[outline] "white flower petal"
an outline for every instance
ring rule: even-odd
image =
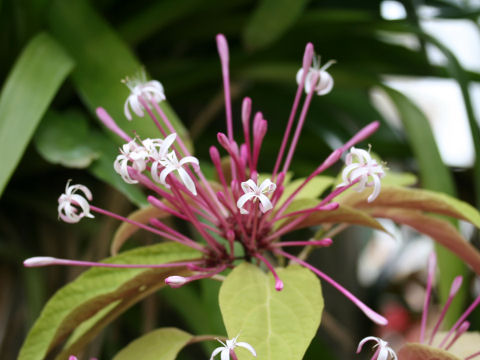
[[[226,348],[223,351],[222,349],[221,356],[221,360],[229,360],[230,358],[230,349]]]
[[[273,206],[271,202],[267,196],[263,194],[260,194],[258,197],[261,203],[260,210],[264,213],[265,213],[273,208]]]
[[[210,360],[213,360],[216,355],[222,351],[223,351],[224,347],[218,347],[216,348],[215,348],[211,355]]]
[[[253,347],[249,344],[245,342],[239,342],[235,344],[239,347],[242,347],[250,351],[255,358],[256,356],[256,352]]]
[[[197,193],[194,181],[191,178],[187,171],[180,167],[180,168],[177,169],[180,177],[182,181],[187,188],[192,194],[197,195]]]
[[[241,213],[244,214],[248,214],[248,211],[243,208],[244,204],[251,199],[256,197],[256,195],[252,193],[247,193],[243,195],[237,200],[237,208],[239,208]]]
[[[170,185],[166,183],[166,178],[172,171],[176,170],[175,166],[171,165],[169,165],[163,169],[160,175],[160,177],[159,182],[163,185],[168,188],[170,188]]]

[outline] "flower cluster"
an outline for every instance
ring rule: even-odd
[[[210,158],[217,173],[218,183],[206,180],[198,160],[190,152],[159,104],[165,97],[162,86],[157,81],[127,82],[131,92],[125,104],[125,116],[131,120],[130,109],[139,116],[148,115],[158,128],[161,137],[144,139],[133,138],[123,131],[103,108],[97,109],[97,115],[104,125],[125,141],[114,163],[114,169],[126,183],[142,185],[153,193],[147,197],[151,205],[193,225],[205,242],[199,242],[174,229],[159,219],[153,217],[148,225],[117,215],[88,203],[91,193],[82,185],[67,186],[66,193],[60,197],[61,218],[69,222],[77,222],[83,217],[91,217],[90,211],[116,218],[175,242],[194,248],[202,253],[202,258],[182,264],[194,273],[190,277],[172,276],[165,280],[169,286],[178,287],[195,280],[212,277],[233,266],[235,261],[240,259],[262,263],[273,275],[276,281],[275,287],[279,292],[284,287],[270,259],[272,254],[287,258],[311,270],[344,294],[375,322],[385,325],[386,319],[376,313],[330,277],[301,259],[283,250],[286,246],[329,246],[332,242],[330,238],[307,241],[281,241],[284,235],[306,226],[308,216],[321,211],[335,211],[339,206],[334,199],[357,184],[357,192],[371,185],[374,189],[367,201],[373,201],[380,191],[380,179],[384,174],[382,167],[366,151],[353,147],[373,133],[380,125],[375,121],[362,129],[341,147],[333,151],[294,191],[284,196],[287,175],[314,95],[325,95],[333,88],[333,80],[326,70],[334,62],[329,62],[321,68],[314,55],[313,44],[307,44],[301,68],[297,75],[298,86],[279,151],[271,176],[267,180],[259,175],[258,162],[268,123],[261,112],[253,113],[251,98],[243,99],[241,119],[244,140],[238,143],[234,136],[230,91],[228,43],[223,35],[217,35],[217,44],[221,62],[224,86],[227,133],[218,133],[217,138],[220,146],[228,157],[228,171],[222,161],[219,148],[210,146]],[[342,183],[311,207],[292,210],[292,205],[301,191],[317,176],[339,161],[349,151]],[[26,266],[47,265],[43,257],[37,264],[34,258],[26,262]],[[49,264],[68,264],[68,260],[52,259]],[[70,264],[91,266],[95,263],[77,261]],[[118,264],[96,263],[95,266],[123,266]],[[83,191],[87,199],[73,193],[79,190]],[[299,111],[304,89],[307,94]]]
[[[461,359],[469,360],[480,357],[480,345],[478,342],[470,344],[470,347],[460,346],[457,348],[454,346],[468,330],[471,324],[465,319],[480,305],[480,295],[476,298],[455,323],[448,332],[441,332],[440,330],[448,310],[452,302],[460,289],[463,280],[463,276],[457,276],[452,282],[449,295],[445,304],[428,337],[426,336],[427,330],[427,320],[436,267],[436,257],[434,253],[429,256],[428,267],[428,274],[426,291],[421,322],[419,341],[405,344],[398,350],[398,358],[407,360],[410,359]],[[375,340],[377,349],[372,358],[380,360],[397,359],[397,354],[389,347],[387,342],[377,337],[370,336],[363,339],[359,344],[357,351],[358,354],[366,342]],[[476,349],[474,353],[471,353],[472,349]]]

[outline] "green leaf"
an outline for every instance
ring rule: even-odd
[[[128,88],[119,81],[127,76],[132,77],[141,70],[141,65],[126,45],[90,5],[86,0],[73,0],[66,2],[62,0],[54,0],[51,5],[49,16],[49,26],[54,36],[68,51],[75,60],[77,65],[72,75],[74,84],[82,99],[93,113],[98,106],[104,107],[111,115],[120,127],[131,135],[135,132],[141,137],[155,137],[159,132],[155,125],[148,117],[144,119],[136,118],[132,121],[128,121],[123,114],[123,106],[129,94]],[[186,130],[167,102],[163,101],[160,105],[187,146],[191,146]]]
[[[98,144],[101,142],[102,134],[89,128],[88,120],[82,113],[74,111],[68,111],[64,113],[59,113],[51,111],[46,114],[37,131],[34,138],[34,142],[38,152],[48,161],[52,163],[74,168],[84,168],[90,165],[93,161],[99,157],[101,153],[98,148]]]
[[[193,336],[176,328],[162,328],[150,332],[132,342],[118,353],[114,358],[114,360],[131,360],[139,357],[141,353],[141,360],[175,360],[178,354],[185,345],[191,340]]]
[[[94,327],[84,334],[75,334],[77,341],[69,347],[69,351],[77,351],[107,324],[132,305],[151,293],[164,286],[164,278],[172,274],[172,269],[167,268],[159,269],[135,269],[93,268],[86,271],[75,280],[58,291],[49,301],[26,338],[19,355],[20,360],[42,359],[57,346],[68,337],[71,332],[84,322],[106,307],[118,301],[112,310],[96,323]],[[172,243],[163,243],[156,245],[135,249],[105,260],[110,263],[143,264],[161,264],[200,257],[198,252],[180,245]],[[188,272],[178,267],[174,270],[175,274]]]
[[[243,263],[232,271],[227,277],[220,290],[219,301],[222,314],[229,338],[239,336],[239,341],[247,342],[256,350],[258,359],[267,360],[291,360],[302,359],[319,326],[323,309],[323,299],[319,280],[313,273],[306,269],[295,265],[284,268],[277,268],[278,275],[284,283],[284,289],[278,293],[275,289],[273,275],[265,273],[259,268],[251,264]],[[237,354],[240,360],[252,358],[251,354],[247,351],[240,348]]]
[[[441,191],[455,196],[455,189],[452,175],[441,159],[434,137],[427,118],[411,100],[401,93],[395,90],[385,86],[384,89],[394,103],[398,111],[403,124],[408,135],[408,139],[419,165],[421,183],[430,190]]]
[[[366,200],[369,194],[369,189],[361,193],[353,192],[342,198],[341,203],[358,208],[366,209],[386,207],[387,208],[400,208],[418,210],[444,215],[470,222],[480,228],[480,213],[468,203],[461,201],[442,193],[426,190],[405,188],[394,186],[383,186],[380,194],[373,202],[369,203]]]
[[[282,36],[300,17],[309,0],[262,0],[251,16],[244,30],[243,37],[246,46],[251,48],[256,49],[268,46]]]
[[[317,176],[312,178],[308,184],[302,188],[295,197],[295,199],[313,199],[317,198],[329,187],[333,184],[335,179],[333,177],[323,176]],[[284,191],[278,203],[278,207],[304,182],[305,178],[300,178],[288,183],[285,187]]]
[[[412,210],[380,208],[372,211],[372,215],[376,217],[387,218],[399,223],[410,226],[418,231],[427,235],[456,255],[472,268],[478,274],[480,274],[480,252],[466,240],[450,222],[424,214],[420,211]]]
[[[32,136],[34,131],[64,80],[72,69],[74,64],[72,60],[58,44],[48,35],[43,33],[34,37],[27,45],[16,62],[5,83],[0,96],[0,153],[9,155],[2,158],[2,170],[0,174],[0,195],[7,183],[7,182],[21,158]]]

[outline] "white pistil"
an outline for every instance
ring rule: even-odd
[[[245,209],[243,207],[247,201],[251,200],[255,202],[257,198],[260,202],[260,210],[265,213],[273,208],[273,206],[270,200],[266,195],[274,192],[276,188],[276,184],[269,179],[264,180],[259,187],[251,178],[248,181],[240,183],[244,193],[237,201],[237,206],[240,210],[241,214],[248,214],[248,211]]]
[[[380,180],[385,174],[382,165],[378,164],[376,160],[371,158],[369,151],[352,147],[346,158],[346,166],[342,173],[342,183],[337,186],[339,187],[348,185],[357,180],[359,180],[358,186],[354,189],[358,192],[362,192],[367,187],[374,187],[372,194],[367,198],[368,202],[372,202],[379,195],[381,188],[381,184]]]
[[[313,57],[313,66],[309,69],[305,79],[304,87],[307,94],[310,92],[312,85],[312,80],[314,73],[318,74],[318,79],[316,84],[314,90],[319,96],[327,94],[332,90],[334,83],[332,76],[326,71],[329,67],[335,63],[335,61],[331,60],[321,67],[320,66],[320,57]],[[296,78],[297,84],[300,84],[304,72],[302,67],[297,73]]]
[[[135,140],[133,140],[128,143],[123,145],[120,151],[121,153],[114,162],[114,168],[117,173],[121,175],[122,179],[127,183],[132,184],[139,183],[130,177],[128,170],[129,163],[131,162],[131,167],[140,173],[145,170],[147,162],[149,157],[149,153],[146,148],[137,144]],[[148,140],[152,141],[153,140],[147,139]]]
[[[77,223],[84,217],[95,218],[90,212],[90,206],[88,202],[92,200],[92,195],[90,191],[86,186],[77,184],[70,186],[70,179],[66,185],[65,193],[60,196],[58,200],[58,213],[60,218],[67,223]],[[84,192],[85,197],[75,193],[78,191]]]
[[[386,360],[390,359],[397,360],[397,356],[393,349],[388,346],[388,342],[387,342],[380,338],[372,336],[368,336],[360,341],[360,342],[357,349],[357,354],[360,353],[364,344],[369,341],[374,341],[377,343],[372,347],[374,348],[378,347],[378,356],[375,358],[378,360]]]
[[[162,84],[156,80],[146,81],[146,77],[144,71],[139,75],[139,79],[133,79],[131,80],[127,78],[124,82],[127,85],[131,92],[124,105],[124,114],[128,120],[132,120],[130,109],[138,116],[143,117],[144,115],[144,108],[138,98],[141,97],[148,102],[153,102],[157,103],[166,99]]]
[[[217,339],[223,346],[216,348],[212,353],[210,360],[213,360],[216,355],[220,353],[221,353],[221,359],[224,360],[230,360],[230,351],[232,351],[237,347],[242,347],[250,351],[253,356],[256,357],[256,352],[253,347],[249,344],[245,342],[237,342],[238,334],[236,337],[230,340],[226,340],[226,343],[224,343],[218,339]]]

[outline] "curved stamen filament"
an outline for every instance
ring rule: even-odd
[[[183,239],[173,236],[168,233],[164,232],[128,218],[121,216],[111,212],[92,205],[90,205],[90,209],[96,212],[133,225],[160,236],[168,239],[174,241],[206,253],[207,251],[203,246],[186,237]]]
[[[428,265],[428,275],[426,292],[423,309],[421,324],[420,339],[420,343],[424,343],[425,331],[429,305],[434,277],[435,273],[436,265],[436,257],[434,253],[432,253],[429,258]]]
[[[255,257],[264,263],[271,272],[275,280],[275,288],[277,291],[281,291],[283,289],[284,285],[282,281],[279,277],[274,268],[266,258],[265,258],[261,255],[257,253],[256,255],[255,253]]]
[[[311,265],[304,261],[292,255],[281,250],[274,249],[274,252],[292,260],[293,261],[309,269],[315,273],[320,277],[329,283],[339,291],[351,301],[368,317],[377,324],[382,325],[386,325],[388,322],[388,320],[379,314],[374,311],[358,299],[352,293],[336,282],[330,277]]]

